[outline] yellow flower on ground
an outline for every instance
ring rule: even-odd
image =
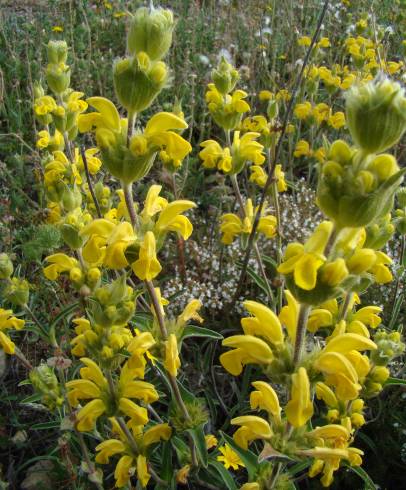
[[[14,317],[12,310],[6,310],[0,307],[0,347],[8,354],[14,354],[15,350],[15,345],[6,332],[9,330],[19,330],[23,328],[25,321],[21,319]]]
[[[231,469],[237,470],[241,467],[246,467],[236,452],[227,444],[224,445],[218,448],[221,454],[220,456],[217,456],[217,460],[223,463],[226,469],[233,468]]]

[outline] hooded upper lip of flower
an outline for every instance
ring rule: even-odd
[[[285,274],[289,274],[293,272],[295,284],[305,290],[311,290],[315,288],[317,280],[317,272],[327,259],[323,254],[333,228],[333,222],[325,221],[319,225],[311,236],[304,245],[295,242],[288,245],[285,254],[285,260],[278,268],[278,272]]]

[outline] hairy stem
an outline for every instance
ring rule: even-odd
[[[301,303],[300,307],[297,325],[295,343],[293,361],[295,370],[300,362],[303,350],[305,345],[306,335],[306,331],[307,323],[311,307]]]

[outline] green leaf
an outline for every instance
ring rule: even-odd
[[[294,476],[299,473],[307,469],[311,464],[311,460],[304,460],[306,461],[299,462],[292,466],[287,470],[291,476]]]
[[[33,403],[38,401],[41,400],[42,395],[38,393],[35,393],[25,398],[20,402],[22,403]]]
[[[263,290],[266,294],[268,294],[268,290],[265,282],[263,278],[258,275],[253,269],[252,267],[247,267],[247,272],[248,274],[253,280],[259,288]]]
[[[377,487],[366,471],[359,466],[352,466],[348,463],[344,462],[344,466],[346,467],[354,473],[356,474],[364,481],[365,485],[364,490],[375,490],[378,488]]]
[[[209,466],[216,470],[220,477],[225,489],[230,490],[237,490],[237,487],[231,474],[223,465],[223,464],[217,461],[211,460],[209,462]]]
[[[401,379],[390,377],[389,377],[384,384],[384,387],[390,385],[406,385],[406,381],[405,379]]]
[[[252,452],[248,450],[245,450],[239,447],[232,438],[223,432],[220,433],[226,442],[238,455],[244,464],[249,476],[249,480],[253,480],[259,466],[258,459],[256,455]]]
[[[223,339],[223,336],[219,333],[209,329],[201,327],[190,325],[184,328],[181,338],[181,340],[191,337],[204,337],[219,340]]]
[[[192,438],[196,448],[198,457],[201,462],[203,467],[207,468],[208,464],[208,455],[203,426],[204,428],[204,423],[192,429],[189,429],[185,432],[189,433]]]
[[[48,422],[35,424],[30,427],[30,429],[35,430],[46,430],[56,428],[60,428],[61,421],[59,420],[57,421],[53,420],[55,421],[50,421]]]

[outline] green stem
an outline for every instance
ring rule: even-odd
[[[349,292],[347,293],[346,293],[339,316],[339,321],[341,320],[345,320],[348,313],[349,307],[355,293]]]
[[[168,338],[168,334],[161,306],[157,295],[156,294],[152,281],[145,281],[146,286],[152,302],[155,313],[160,329],[162,337],[165,342]],[[181,411],[186,422],[190,422],[191,418],[180,392],[176,377],[167,372],[168,378],[171,386],[171,390],[176,403]],[[192,460],[192,465],[196,467],[198,466],[198,462],[197,458],[196,449],[192,438],[190,436],[189,442]]]
[[[134,202],[132,192],[132,184],[129,184],[122,182],[122,186],[125,200],[129,214],[131,223],[134,229],[136,229],[137,228],[138,220],[134,207]]]
[[[307,323],[311,307],[301,303],[300,307],[297,325],[295,342],[293,360],[295,370],[300,362],[302,354],[305,344]]]

